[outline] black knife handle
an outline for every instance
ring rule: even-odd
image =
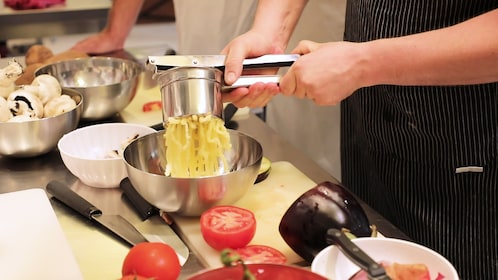
[[[91,220],[93,215],[101,215],[103,212],[75,192],[71,190],[68,186],[60,182],[56,181],[52,181],[47,184],[46,190],[51,194],[57,199],[69,207]]]
[[[159,210],[143,198],[136,190],[133,186],[128,178],[124,178],[120,183],[120,187],[123,192],[123,196],[128,200],[139,215],[143,221],[154,215],[159,214]]]
[[[389,279],[386,274],[385,269],[362,250],[353,242],[340,230],[333,228],[327,230],[327,240],[328,244],[332,244],[338,246],[341,251],[354,263],[367,273],[370,277],[374,278]]]
[[[224,109],[223,112],[223,118],[225,122],[225,126],[226,125],[230,122],[232,118],[238,110],[238,107],[231,103],[228,103]]]

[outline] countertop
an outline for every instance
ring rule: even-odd
[[[59,35],[98,31],[104,26],[107,18],[108,11],[112,3],[112,0],[66,0],[65,4],[41,9],[15,10],[5,6],[0,6],[0,24],[2,27],[0,30],[0,40],[27,38],[39,38],[47,36]]]
[[[100,189],[91,187],[84,184],[71,174],[65,167],[58,152],[54,150],[44,155],[32,158],[20,159],[0,157],[0,193],[5,193],[34,188],[44,188],[49,181],[57,180],[67,184],[75,191],[98,207],[106,214],[119,214],[123,216],[135,225],[141,223],[140,217],[121,199],[121,191],[117,189]],[[260,142],[263,147],[264,153],[271,161],[287,161],[291,163],[312,180],[316,182],[328,181],[337,182],[334,178],[296,148],[290,144],[267,125],[259,117],[247,112],[235,117],[237,129],[253,137]],[[67,227],[67,219],[77,223],[85,229],[93,227],[91,223],[81,218],[76,214],[68,211],[65,207],[51,198],[51,203],[60,221],[65,220],[61,224],[80,261],[93,268],[92,261],[96,262],[99,258],[103,259],[94,270],[96,274],[98,269],[110,270],[113,279],[119,277],[119,266],[122,261],[122,257],[128,248],[122,244],[111,244],[110,246],[118,251],[117,257],[108,256],[112,250],[92,251],[98,244],[76,245],[80,247],[75,249],[75,242]],[[385,236],[406,239],[405,235],[369,207],[363,204],[371,223],[376,224],[380,232]],[[192,252],[182,271],[181,279],[203,268],[198,260]],[[100,237],[106,235],[101,229],[93,229],[87,231],[93,236]],[[118,115],[106,121],[123,121],[122,115]],[[106,236],[105,243],[113,238]],[[158,116],[157,123],[161,122]]]

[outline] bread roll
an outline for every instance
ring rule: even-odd
[[[25,62],[26,66],[28,66],[32,64],[41,63],[45,62],[48,59],[53,56],[53,52],[48,48],[42,45],[32,45],[28,50],[25,56]]]
[[[24,68],[24,72],[23,73],[15,82],[16,85],[30,85],[33,81],[35,77],[34,78],[34,74],[35,70],[44,65],[43,63],[36,63],[28,65]]]

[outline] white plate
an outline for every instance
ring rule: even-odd
[[[84,279],[72,251],[52,208],[46,193],[43,189],[30,189],[10,193],[0,194],[0,273],[2,279],[30,280],[37,279],[65,280],[70,279],[75,280]]]
[[[423,263],[427,266],[431,275],[431,279],[436,279],[439,272],[447,279],[458,280],[458,275],[451,263],[438,253],[424,246],[411,242],[403,240],[391,238],[371,238],[367,237],[353,239],[352,241],[376,261],[396,262],[402,264],[412,264]],[[361,269],[350,261],[336,246],[332,245],[327,247],[318,253],[312,263],[311,270],[331,280],[337,280],[348,279]]]

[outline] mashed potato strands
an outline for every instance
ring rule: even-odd
[[[222,119],[209,115],[194,115],[182,117],[170,117],[166,126],[165,140],[167,165],[166,166],[165,175],[179,178],[198,177],[218,175],[228,172],[229,168],[225,155],[225,151],[230,150],[231,146],[230,137]]]

